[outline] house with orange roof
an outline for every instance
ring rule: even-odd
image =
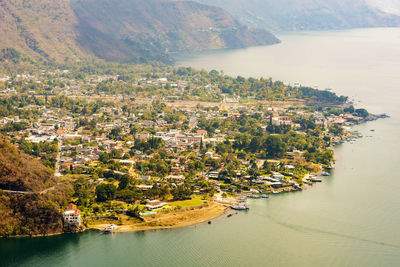
[[[64,223],[67,224],[81,226],[81,212],[74,203],[70,203],[66,210],[64,211],[63,215]]]

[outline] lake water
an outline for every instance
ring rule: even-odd
[[[224,70],[225,74],[259,77],[271,77],[290,83],[332,88],[335,92],[353,97],[357,106],[364,107],[375,113],[388,113],[392,118],[368,123],[354,127],[365,136],[352,143],[346,143],[336,148],[337,163],[333,174],[322,182],[304,191],[273,196],[269,199],[250,200],[251,209],[247,212],[241,212],[231,217],[223,216],[206,224],[171,230],[105,235],[96,232],[31,239],[24,238],[0,240],[0,266],[400,266],[400,196],[400,177],[399,173],[400,159],[400,29],[362,29],[347,31],[299,33],[280,35],[283,43],[275,46],[207,52],[179,58],[179,64],[199,68]]]

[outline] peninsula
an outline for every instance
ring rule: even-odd
[[[64,68],[46,67],[36,71],[0,76],[0,130],[3,136],[0,153],[0,213],[4,219],[0,224],[0,236],[31,236],[81,231],[85,229],[103,229],[112,224],[117,226],[119,231],[132,231],[181,227],[209,220],[223,214],[225,210],[246,196],[255,197],[276,193],[303,189],[304,185],[319,181],[316,175],[327,175],[334,162],[333,146],[348,138],[355,138],[349,126],[378,117],[368,113],[365,109],[356,109],[342,96],[308,87],[286,85],[280,81],[228,76],[215,70],[207,71],[161,65],[100,64],[83,66],[74,64]]]

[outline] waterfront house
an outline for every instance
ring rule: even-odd
[[[167,203],[159,201],[160,200],[150,200],[152,201],[148,201],[147,205],[146,203],[146,208],[148,208],[150,210],[158,209],[161,208],[167,204]]]
[[[77,207],[76,205],[71,203],[64,212],[63,215],[64,222],[65,224],[81,226],[81,216],[80,211]]]

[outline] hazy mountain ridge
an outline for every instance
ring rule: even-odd
[[[279,41],[273,35],[263,30],[250,29],[236,21],[230,14],[220,8],[207,6],[196,2],[180,0],[80,0],[2,0],[0,4],[0,35],[8,37],[0,39],[0,49],[7,48],[14,48],[35,58],[60,61],[73,58],[90,58],[94,56],[108,60],[129,61],[139,61],[158,60],[169,62],[167,52],[173,51],[215,49],[220,48],[236,48],[257,45],[273,44]]]
[[[73,7],[79,20],[79,31],[81,35],[80,44],[98,55],[104,54],[107,59],[125,60],[126,55],[138,56],[142,55],[150,58],[162,56],[167,51],[196,50],[241,47],[274,43],[278,40],[266,31],[254,31],[240,24],[222,9],[208,6],[189,1],[137,0],[123,0],[115,2],[107,0],[86,0],[73,3]],[[111,45],[121,47],[122,53],[114,53],[106,48]],[[93,38],[102,38],[105,43],[88,41]]]
[[[347,28],[368,27],[400,26],[400,17],[392,14],[386,13],[376,6],[371,4],[372,1],[391,1],[389,0],[350,0],[283,0],[279,1],[271,0],[196,0],[202,3],[223,7],[235,17],[243,23],[253,26],[260,27],[275,31],[312,30],[341,29]]]
[[[400,15],[400,1],[396,0],[367,0],[369,5],[370,5],[387,13],[398,15]]]

